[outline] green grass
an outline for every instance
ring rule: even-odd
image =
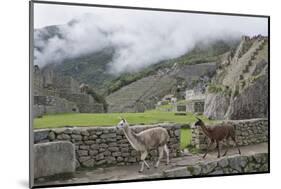
[[[180,146],[182,150],[183,149],[186,148],[191,142],[192,136],[191,131],[192,130],[188,128],[185,128],[181,129],[181,137],[180,135],[181,142]]]
[[[92,113],[73,113],[65,114],[45,115],[41,118],[34,118],[34,129],[47,128],[55,128],[67,126],[114,126],[120,121],[120,117],[125,118],[131,125],[140,124],[148,124],[168,122],[179,123],[185,124],[192,123],[196,121],[195,115],[189,113],[185,116],[178,116],[174,115],[174,112],[160,112],[153,110],[155,111],[150,111],[142,113],[102,113],[98,114]],[[206,121],[209,121],[205,117],[199,116],[201,118]]]

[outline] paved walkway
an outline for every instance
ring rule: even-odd
[[[151,169],[144,169],[143,173],[138,172],[140,166],[139,164],[124,166],[120,166],[101,168],[95,169],[79,170],[75,172],[75,173],[71,175],[58,178],[56,177],[51,178],[42,180],[38,180],[34,183],[37,185],[69,184],[78,183],[99,182],[116,181],[125,180],[134,180],[148,178],[157,178],[161,177],[161,173],[166,170],[177,167],[191,165],[204,161],[211,161],[217,158],[217,151],[212,151],[207,155],[205,159],[202,159],[202,154],[196,155],[190,155],[182,157],[176,158],[171,159],[171,163],[167,166],[163,161],[157,169],[153,167],[152,162],[147,162],[151,165]],[[252,145],[240,147],[242,155],[249,155],[257,153],[264,153],[268,151],[268,143],[260,143],[262,144]],[[236,147],[231,149],[230,148],[227,156],[237,155],[237,151]],[[224,150],[222,150],[223,155]]]

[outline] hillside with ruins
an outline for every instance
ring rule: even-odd
[[[209,86],[205,101],[205,107],[204,114],[211,119],[245,119],[257,117],[268,117],[268,66],[269,68],[268,59],[268,38],[259,35],[252,38],[244,36],[235,51],[231,51],[225,54],[221,62],[219,62],[219,68],[216,73]]]
[[[82,112],[143,112],[161,107],[163,105],[168,104],[172,107],[164,111],[183,111],[203,114],[211,119],[242,119],[267,116],[268,68],[268,38],[259,35],[252,37],[244,36],[240,39],[230,40],[218,40],[206,45],[199,43],[190,51],[182,56],[157,63],[135,72],[116,75],[107,72],[108,64],[113,58],[114,47],[104,49],[98,52],[82,55],[78,57],[66,59],[59,63],[54,62],[46,66],[34,68],[34,108],[39,115],[46,113]],[[59,32],[58,26],[50,26],[36,31],[36,36],[42,40],[47,40],[53,36],[64,37]],[[80,91],[80,85],[85,83],[90,86],[93,95]],[[34,46],[39,51],[43,50],[39,43]],[[102,96],[102,102],[100,98],[94,99],[98,96]],[[177,100],[173,103],[171,99]]]

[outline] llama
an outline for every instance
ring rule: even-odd
[[[235,128],[231,125],[224,123],[222,125],[218,125],[210,127],[207,127],[201,119],[197,118],[198,120],[195,124],[195,126],[199,126],[201,127],[203,132],[211,141],[208,146],[203,158],[205,158],[210,148],[215,141],[216,143],[216,147],[218,151],[218,156],[216,157],[220,158],[220,149],[219,142],[223,140],[224,139],[226,139],[227,145],[227,147],[225,152],[223,155],[224,157],[227,153],[229,148],[229,137],[233,140],[237,148],[240,155],[241,155],[241,152],[236,141],[235,136]]]
[[[145,160],[147,156],[150,149],[158,148],[159,154],[158,160],[155,165],[155,168],[157,168],[163,156],[163,152],[165,151],[167,159],[166,158],[166,163],[168,166],[169,162],[169,151],[167,145],[167,143],[169,139],[169,135],[166,129],[165,129],[161,127],[157,127],[145,130],[139,133],[134,133],[129,126],[128,122],[124,119],[123,119],[117,124],[117,129],[122,129],[127,139],[133,148],[141,153],[141,159],[142,163],[139,172],[142,172],[145,164],[148,169],[151,168]]]

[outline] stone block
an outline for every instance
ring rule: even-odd
[[[55,174],[66,173],[71,173],[75,171],[76,166],[75,159],[76,161],[75,154],[75,148],[73,144],[67,141],[61,141],[57,142],[51,142],[40,144],[35,144],[33,148],[34,154],[34,177],[36,178],[55,175]]]

